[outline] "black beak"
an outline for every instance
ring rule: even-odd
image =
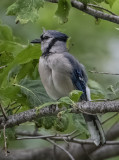
[[[41,39],[34,39],[36,40],[33,40],[29,43],[41,43]]]

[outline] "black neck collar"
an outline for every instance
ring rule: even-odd
[[[56,38],[54,39],[53,39],[47,48],[46,51],[45,50],[42,54],[43,57],[44,55],[44,57],[49,55],[50,51],[49,53],[50,50],[56,42],[57,41],[61,41],[66,42],[66,41],[60,38]]]

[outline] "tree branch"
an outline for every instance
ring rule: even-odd
[[[37,135],[31,132],[17,132],[17,135],[21,135],[25,137],[18,137],[17,140],[21,140],[32,139],[42,139],[47,140],[48,138],[52,140],[59,141],[70,142],[80,144],[94,144],[94,141],[89,139],[85,140],[74,138],[71,137],[67,135],[48,135],[44,136],[40,134],[37,133]],[[119,145],[119,141],[106,141],[106,144],[104,145]]]
[[[0,108],[3,115],[6,121],[7,119],[8,121],[6,113],[4,109],[0,103]]]
[[[102,74],[111,75],[115,75],[119,76],[119,73],[114,73],[104,72],[92,71],[88,71],[91,73]]]
[[[46,160],[53,159],[54,156],[53,151],[51,148],[47,148],[43,149],[39,148],[40,149],[36,149],[18,150],[10,150],[10,154],[8,154],[7,158],[4,154],[4,152],[0,150],[0,159],[3,160],[27,160],[25,159],[34,160]],[[76,160],[80,160],[78,159],[84,160],[88,160],[88,158],[86,154],[82,148],[82,145],[80,144],[69,143],[69,149],[68,151],[72,154],[75,159]],[[98,149],[101,151],[100,148],[97,148],[95,145],[87,144],[89,145],[83,145],[87,153],[93,157],[90,157],[94,160],[98,160],[98,156],[99,157],[103,155],[102,153],[103,152],[98,152]],[[110,146],[105,146],[103,149],[104,157],[106,158],[110,156],[110,157],[114,156],[119,155],[119,147],[115,145],[108,145]],[[117,123],[114,127],[109,130],[106,135],[107,139],[108,140],[112,140],[118,137],[119,135],[119,123]],[[69,160],[69,157],[59,149],[57,147],[57,151],[56,154],[57,160],[63,160],[61,159]],[[29,132],[22,132],[23,133],[18,132],[21,134],[25,135]],[[30,131],[29,134],[29,136],[32,136]],[[39,133],[34,133],[38,136]],[[70,134],[64,134],[67,135],[72,135],[72,133]],[[96,150],[95,152],[91,153],[93,151]],[[103,160],[103,157],[101,157],[102,159],[100,160]],[[104,153],[104,151],[105,151],[107,152]],[[115,155],[114,153],[115,150]],[[98,154],[100,153],[100,155]],[[94,157],[95,159],[93,159]]]
[[[105,11],[113,15],[117,16],[117,15],[105,8],[104,8],[101,6],[93,4],[88,4],[89,7],[92,7],[100,9]]]
[[[98,10],[92,8],[88,6],[86,7],[84,7],[84,4],[80,2],[75,0],[71,0],[72,7],[73,7],[86,13],[96,18],[98,18],[109,21],[114,23],[119,24],[119,16],[113,15],[108,14]],[[54,3],[58,3],[58,0],[46,0],[46,1]]]
[[[39,117],[39,118],[42,117],[46,116],[57,115],[59,112],[65,110],[62,108],[63,109],[59,109],[57,106],[56,110],[52,110],[48,108],[50,107],[45,107],[39,110],[37,109],[33,109],[23,112],[22,112],[18,114],[11,115],[6,118],[8,118],[7,122],[4,117],[0,118],[0,129],[4,128],[4,124],[6,124],[6,128],[15,126],[21,124],[25,122],[34,120]],[[73,113],[81,113],[81,112],[89,114],[103,113],[110,112],[119,112],[119,101],[112,101],[96,102],[91,102],[87,101],[89,102],[81,102],[77,103],[77,107],[73,108],[68,112]]]

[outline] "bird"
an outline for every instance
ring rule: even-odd
[[[69,37],[65,34],[55,30],[43,30],[43,32],[40,38],[32,40],[31,43],[35,44],[36,43],[41,44],[41,47],[42,55],[39,60],[39,66],[38,68],[41,80],[44,87],[46,91],[50,98],[57,100],[65,96],[68,96],[71,91],[74,90],[78,90],[82,91],[82,94],[80,98],[81,101],[91,101],[90,90],[87,84],[88,78],[86,73],[85,68],[74,56],[70,54],[66,46],[66,43]],[[91,136],[91,138],[94,142],[96,146],[102,145],[106,142],[104,132],[100,122],[97,115],[91,115],[83,113],[84,118],[87,124],[87,126]]]

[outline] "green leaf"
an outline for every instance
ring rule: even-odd
[[[9,85],[11,86],[4,88],[0,88],[0,100],[4,107],[5,106],[9,104],[14,101],[18,101],[20,97],[20,89],[14,86]]]
[[[112,7],[116,0],[105,0],[106,3],[110,5],[110,7]]]
[[[25,64],[20,65],[21,68],[20,69],[18,74],[17,75],[17,80],[19,81],[24,78],[27,77],[31,78],[32,79],[37,79],[38,76],[39,78],[38,68],[38,64],[37,66],[38,62],[37,60],[34,60],[33,61],[31,61]],[[34,61],[35,61],[35,65],[34,62]],[[35,72],[37,73],[34,73]]]
[[[12,62],[14,58],[12,54],[5,51],[4,51],[0,53],[0,66],[7,65],[11,62]]]
[[[13,41],[14,38],[12,32],[11,28],[5,25],[0,24],[0,40],[4,40]]]
[[[72,118],[74,123],[75,127],[79,130],[80,134],[83,134],[83,139],[85,137],[86,139],[88,135],[89,137],[89,134],[86,123],[82,114],[73,114]]]
[[[17,16],[16,21],[18,21],[18,20],[22,23],[27,23],[29,21],[35,22],[39,17],[39,10],[41,6],[42,8],[44,4],[44,0],[18,0],[10,6],[8,7],[7,11],[7,15],[15,15]]]
[[[14,67],[19,64],[24,64],[29,62],[33,60],[34,59],[39,59],[39,58],[41,54],[40,46],[38,45],[33,45],[35,46],[30,45],[27,47],[18,54],[15,58],[7,67],[8,68],[5,68],[3,73],[0,75],[0,79],[1,85],[4,85],[4,87],[7,83],[7,77],[10,70]]]
[[[69,96],[72,101],[77,102],[80,100],[80,96],[82,95],[82,91],[76,90],[72,90],[74,91],[70,92]]]
[[[115,84],[117,85],[112,86],[111,84],[107,89],[107,98],[111,100],[119,99],[119,82],[117,83]]]
[[[70,49],[72,45],[71,41],[71,37],[70,37],[67,39],[66,46],[68,50]]]
[[[113,86],[111,85],[107,88],[109,90],[107,91],[113,92],[111,93],[115,94],[115,90]]]
[[[39,59],[39,58],[41,54],[40,46],[38,45],[33,45],[35,46],[30,45],[29,44],[27,48],[26,48],[18,54],[13,63],[22,64],[28,63],[29,62],[34,59]]]
[[[26,46],[25,45],[21,45],[21,44],[15,42],[9,41],[3,40],[5,41],[0,40],[0,54],[2,57],[1,58],[0,65],[6,64],[12,61],[14,57],[16,57],[18,53],[22,51]]]
[[[55,131],[65,132],[63,131],[67,130],[69,122],[68,115],[66,114],[62,114],[61,116],[56,118],[54,125],[54,128],[57,130]]]
[[[51,102],[49,102],[43,103],[43,104],[37,107],[36,108],[36,112],[39,112],[39,110],[45,107],[53,105],[53,104],[56,105],[61,104],[59,102],[55,101],[48,100]]]
[[[51,127],[55,125],[54,124],[56,117],[54,116],[48,116],[46,117],[42,117],[42,124],[45,129],[50,129],[53,128]]]
[[[57,14],[55,15],[59,17],[61,23],[66,23],[68,21],[68,17],[71,6],[71,4],[70,0],[59,0],[58,3],[58,7],[55,14]]]
[[[20,105],[24,106],[24,110],[23,111],[25,110],[28,104],[26,97],[21,93],[21,89],[17,87],[10,84],[9,86],[5,88],[1,88],[0,91],[0,100],[3,106],[7,106],[11,104],[12,102],[16,102],[16,104],[22,104]],[[11,109],[11,106],[9,106],[9,109]]]
[[[63,97],[58,100],[58,101],[60,104],[60,106],[64,106],[75,105],[75,103],[68,97]]]
[[[101,85],[97,82],[93,80],[89,79],[88,82],[89,88],[98,89],[98,90],[102,90],[102,89]]]
[[[32,107],[36,107],[40,105],[45,103],[46,102],[51,101],[51,100],[46,93],[44,88],[43,88],[42,84],[40,80],[30,80],[26,78],[22,80],[21,80],[20,84],[13,84],[16,86],[21,88],[21,91],[23,95],[26,95],[28,101]]]
[[[106,95],[106,94],[103,89],[101,85],[95,81],[91,80],[89,80],[88,83],[88,85],[91,90],[91,98],[92,100],[97,99],[104,99]]]

